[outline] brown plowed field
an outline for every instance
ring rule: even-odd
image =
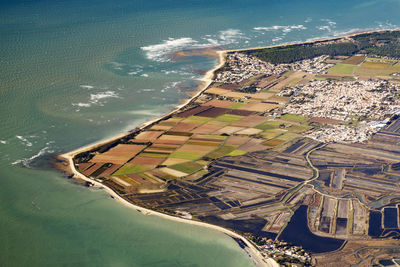
[[[161,164],[164,160],[164,158],[145,157],[140,156],[136,157],[130,161],[129,162],[129,163],[138,164],[157,165]]]
[[[111,175],[113,173],[123,165],[119,164],[113,164],[113,165],[105,170],[100,174],[96,177],[105,177]]]
[[[144,131],[140,133],[133,139],[136,141],[145,141],[143,142],[153,141],[157,139],[157,138],[165,132],[162,131]]]
[[[210,106],[218,107],[223,108],[227,108],[234,104],[234,102],[223,100],[214,99],[206,103],[205,104],[205,105]]]
[[[262,123],[267,120],[267,118],[262,116],[252,115],[244,118],[231,124],[231,126],[251,127],[253,127]]]
[[[211,118],[215,118],[228,112],[229,110],[230,109],[215,107],[211,107],[211,108],[205,111],[198,113],[197,116],[207,117]]]
[[[175,116],[182,117],[186,118],[197,114],[201,112],[211,108],[210,106],[199,106],[180,113]]]

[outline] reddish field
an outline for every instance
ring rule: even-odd
[[[113,173],[123,165],[119,164],[113,164],[112,166],[108,168],[99,175],[96,177],[105,177],[111,175]]]
[[[80,171],[84,171],[85,170],[92,165],[94,164],[91,162],[87,162],[89,163],[83,163],[79,164],[78,168],[79,168]]]
[[[199,106],[180,113],[175,116],[181,117],[185,117],[184,118],[192,116],[197,114],[201,112],[209,109],[213,107],[207,106]]]
[[[248,137],[234,136],[230,136],[226,142],[225,144],[228,145],[241,145],[249,141],[251,139]]]
[[[267,120],[267,118],[262,116],[252,115],[242,118],[242,119],[231,124],[231,126],[251,127],[253,127],[262,123]]]
[[[202,134],[200,133],[207,134],[212,133],[222,128],[222,126],[220,126],[213,124],[209,123],[205,123],[207,124],[202,125],[197,128],[192,130],[191,132],[193,133],[197,133]]]
[[[342,62],[344,64],[358,65],[364,61],[365,60],[365,56],[353,56],[349,58]]]
[[[209,109],[204,111],[197,114],[195,115],[205,117],[215,118],[228,112],[229,110],[230,109],[216,107],[212,107]]]
[[[130,161],[129,162],[129,163],[138,164],[154,165],[158,165],[162,163],[164,160],[164,158],[145,157],[139,156],[137,157],[136,157]]]
[[[122,164],[129,160],[129,159],[133,157],[141,151],[147,146],[143,145],[125,144],[120,144],[115,147],[114,147],[107,151],[101,154],[96,155],[91,161],[94,162],[112,163],[115,164]]]
[[[237,109],[233,109],[231,110],[226,114],[229,114],[243,116],[248,116],[252,114],[254,114],[254,112],[252,111],[243,110]]]
[[[198,124],[184,123],[180,123],[178,124],[169,130],[172,130],[170,131],[183,132],[188,132],[192,130],[198,126]]]
[[[95,172],[97,170],[105,164],[103,163],[97,163],[95,164],[84,171],[82,172],[85,176],[89,176]]]

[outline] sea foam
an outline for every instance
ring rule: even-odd
[[[179,39],[172,38],[168,38],[170,39],[164,41],[160,44],[152,45],[141,47],[142,50],[146,52],[146,54],[149,59],[157,61],[162,62],[170,61],[170,59],[166,56],[172,53],[183,49],[189,47],[196,45],[199,42],[191,38],[185,37],[183,38],[177,38]]]
[[[266,27],[254,27],[253,29],[257,31],[281,31],[285,33],[288,33],[292,31],[293,30],[305,30],[308,28],[301,24],[298,25],[277,25]]]

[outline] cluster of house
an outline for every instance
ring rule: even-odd
[[[291,246],[286,243],[287,242],[274,240],[269,240],[263,245],[259,245],[258,248],[260,249],[261,253],[267,256],[275,258],[282,256],[289,258],[296,259],[304,263],[310,263],[311,261],[311,256],[300,247],[296,246]]]
[[[284,107],[283,112],[301,115],[309,117],[319,117],[333,119],[343,121],[351,121],[360,118],[368,118],[368,120],[382,120],[386,114],[391,114],[400,107],[400,101],[396,96],[400,91],[400,85],[396,84],[392,84],[387,81],[378,80],[342,81],[326,81],[314,80],[306,84],[286,89],[280,92],[279,95],[291,95],[291,101]]]
[[[367,141],[373,134],[377,132],[380,128],[371,126],[365,123],[355,127],[351,127],[347,125],[333,125],[319,129],[320,130],[315,130],[305,136],[321,142],[333,142],[354,143]]]
[[[258,59],[256,57],[239,53],[227,54],[225,67],[223,71],[218,72],[214,81],[224,83],[236,83],[236,84],[262,74],[265,75],[274,75],[272,74],[280,75],[289,70],[296,71],[301,71],[309,73],[314,73],[316,74],[325,72],[329,68],[334,65],[325,63],[325,61],[328,56],[325,55],[288,64],[279,64],[275,65]]]
[[[288,70],[288,67],[286,66],[275,65],[267,62],[262,61],[255,57],[239,53],[233,53],[231,54],[227,54],[225,67],[223,71],[218,72],[214,80],[215,82],[228,83],[239,83],[250,78],[263,74],[270,75],[275,74],[279,74],[283,73]]]
[[[287,64],[290,70],[297,71],[301,71],[309,73],[320,74],[326,72],[327,69],[331,68],[334,64],[329,64],[324,61],[330,56],[326,55],[322,55],[322,56],[315,57],[311,59],[307,59],[295,62],[291,64]]]

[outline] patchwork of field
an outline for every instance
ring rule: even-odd
[[[377,133],[366,143],[347,144],[343,143],[322,144],[318,141],[303,137],[307,133],[320,128],[346,125],[344,121],[315,115],[282,114],[282,109],[293,99],[291,95],[280,94],[285,89],[303,85],[313,80],[382,79],[399,80],[400,66],[397,60],[374,58],[361,55],[355,56],[327,58],[323,64],[331,64],[322,72],[309,72],[297,70],[288,70],[281,74],[258,75],[237,83],[214,83],[200,95],[180,110],[138,131],[134,131],[123,138],[94,150],[83,153],[75,158],[76,167],[83,174],[105,184],[133,203],[170,214],[192,214],[197,219],[263,237],[279,238],[296,210],[302,205],[307,205],[307,223],[312,235],[351,240],[393,236],[399,233],[400,165],[400,120],[395,120]]]
[[[147,190],[150,184],[158,190],[165,187],[165,182],[176,179],[192,180],[203,175],[211,161],[224,156],[236,156],[255,151],[278,147],[299,137],[301,133],[310,129],[307,118],[295,115],[287,114],[276,120],[272,115],[270,111],[281,106],[287,99],[283,97],[279,97],[272,93],[261,92],[253,94],[247,94],[220,88],[212,87],[195,102],[179,112],[152,125],[136,134],[132,134],[124,141],[110,147],[105,151],[91,153],[90,157],[78,164],[78,168],[86,175],[104,181],[119,188],[119,190],[129,192]],[[273,102],[264,102],[272,97]],[[224,94],[229,97],[221,97],[220,93]]]

